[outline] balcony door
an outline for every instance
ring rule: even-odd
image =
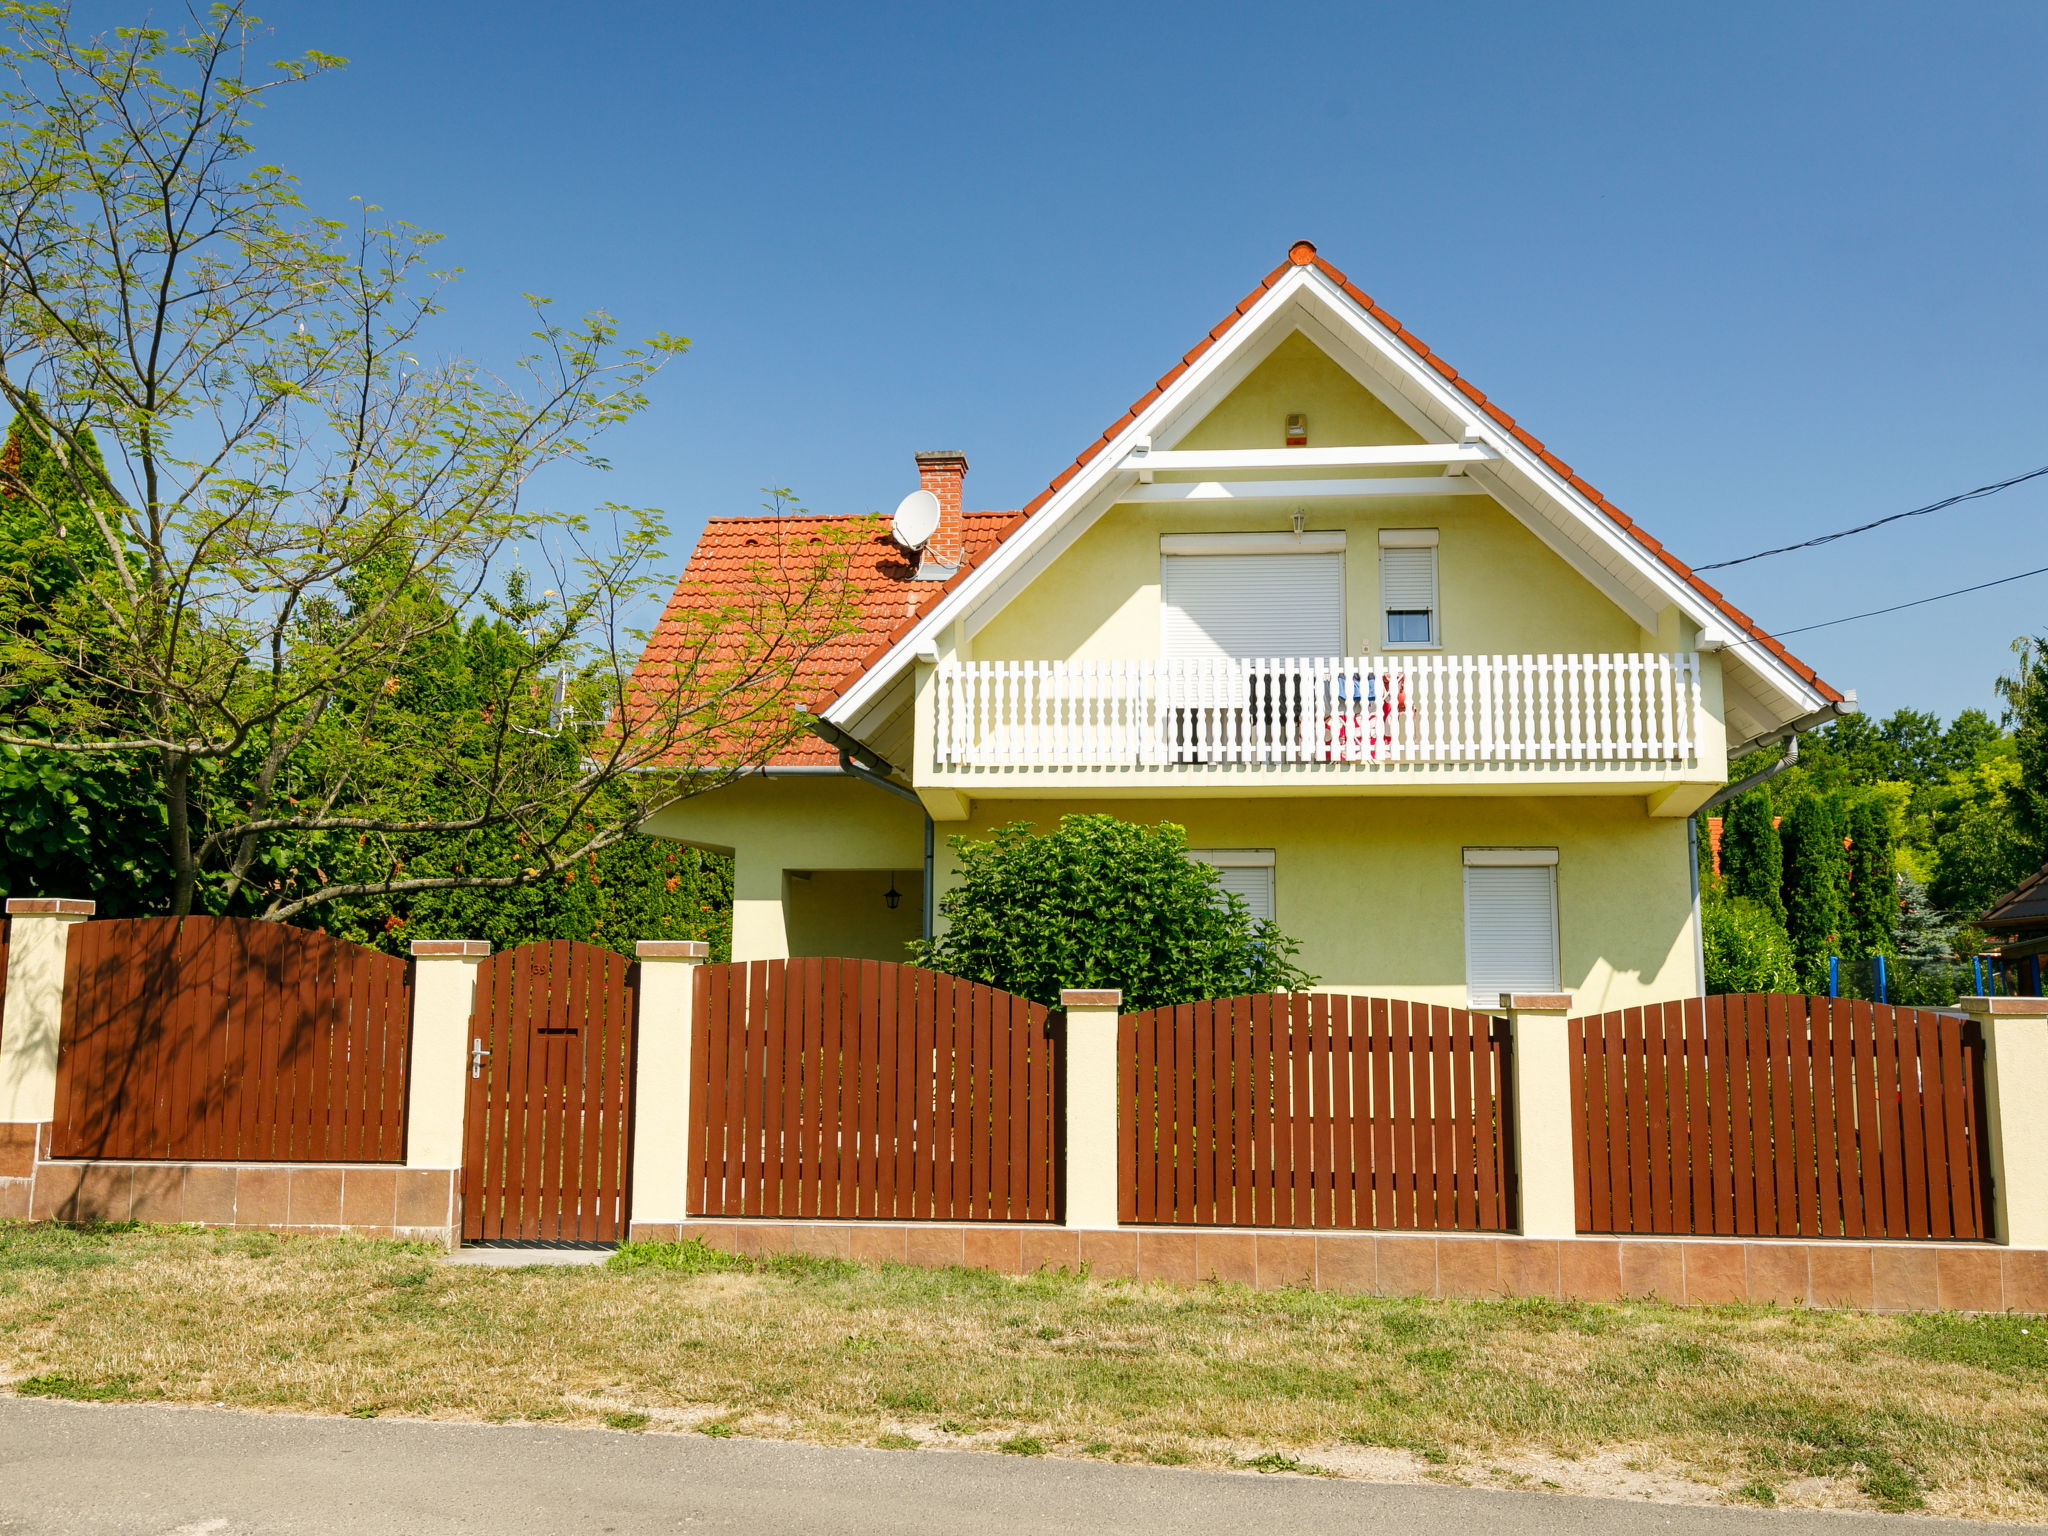
[[[1162,651],[1165,662],[1162,724],[1174,761],[1219,763],[1265,760],[1273,741],[1298,737],[1303,715],[1303,678],[1286,662],[1344,654],[1343,557],[1342,552],[1265,552],[1243,547],[1255,540],[1286,541],[1286,535],[1181,536],[1172,542],[1200,551],[1161,553]],[[1270,662],[1279,666],[1244,666],[1244,662]]]

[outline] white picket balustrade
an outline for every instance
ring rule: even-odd
[[[1694,652],[1526,655],[1405,654],[1375,657],[1221,660],[984,661],[940,664],[937,693],[936,758],[942,768],[1340,764],[1457,764],[1688,763],[1696,751],[1701,676]]]

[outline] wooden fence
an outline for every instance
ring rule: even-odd
[[[502,951],[478,965],[469,1037],[473,1045],[465,1108],[463,1171],[463,1236],[465,1240],[614,1241],[625,1236],[630,1187],[632,1085],[638,979],[632,962],[614,952],[571,941],[545,941]]]
[[[982,985],[889,962],[803,959],[704,966],[697,972],[693,1032],[688,1207],[691,1214],[840,1219],[1047,1221],[1056,1218],[1058,1036],[1044,1006]]]
[[[1507,1231],[1514,1219],[1506,1156],[1506,1025],[1462,1010],[1327,993],[1238,997],[1156,1009],[1121,1019],[1119,1046],[1120,1219],[1126,1222],[1206,1225]]]
[[[52,1152],[55,1157],[290,1162],[401,1162],[404,1149],[410,990],[407,962],[315,932],[237,918],[125,919],[78,924],[67,944]]]
[[[1843,999],[1745,994],[1694,999],[1571,1020],[1577,1228],[1589,1232],[1983,1240],[1987,1235],[1981,1096],[1982,1044],[1975,1025],[1955,1016]]]

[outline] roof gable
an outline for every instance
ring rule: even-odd
[[[1844,702],[1844,697],[1710,586],[1305,243],[1297,242],[1283,262],[1004,527],[997,541],[928,593],[813,705],[838,724],[858,716],[948,624],[1000,606],[1033,578],[1136,478],[1120,461],[1141,435],[1160,448],[1198,440],[1202,422],[1298,331],[1340,366],[1371,381],[1360,388],[1414,435],[1408,441],[1483,441],[1501,457],[1483,468],[1486,490],[1650,629],[1660,608],[1674,604],[1701,628],[1703,646],[1724,650],[1727,705],[1733,738],[1759,738]]]

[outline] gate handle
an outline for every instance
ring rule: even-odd
[[[480,1037],[473,1039],[470,1064],[472,1078],[480,1078],[483,1058],[490,1056],[492,1053],[484,1048]]]

